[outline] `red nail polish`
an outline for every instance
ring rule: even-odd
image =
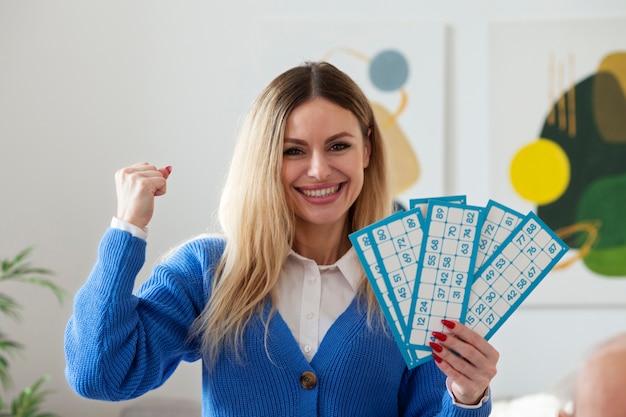
[[[432,333],[435,338],[441,341],[446,341],[447,339],[447,335],[443,333],[437,331],[433,331],[433,333]]]
[[[443,348],[438,344],[433,342],[429,342],[429,344],[434,351],[438,352],[442,352]]]
[[[455,327],[455,323],[446,319],[442,319],[441,321],[443,325],[451,329],[453,329]]]
[[[432,355],[434,359],[437,363],[441,363],[442,361],[442,359],[437,355],[433,353]]]
[[[166,169],[168,172],[169,173],[173,172],[172,171],[172,166],[167,166]]]

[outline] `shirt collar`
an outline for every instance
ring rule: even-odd
[[[329,265],[317,265],[314,261],[295,252],[291,249],[288,256],[287,262],[303,263],[313,263],[321,272],[337,268],[355,292],[358,291],[363,275],[363,271],[355,250],[352,246],[342,257],[333,264]]]

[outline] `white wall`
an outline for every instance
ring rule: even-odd
[[[210,227],[239,118],[261,87],[249,75],[256,69],[248,63],[250,27],[257,19],[278,17],[344,20],[407,20],[445,22],[449,28],[446,123],[449,148],[447,193],[465,193],[476,205],[488,200],[488,158],[489,110],[488,25],[491,20],[626,16],[626,3],[622,0],[490,0],[390,0],[319,0],[311,3],[288,0],[244,0],[220,3],[198,0],[162,1],[0,0],[0,258],[10,257],[26,246],[35,244],[34,262],[57,271],[57,281],[73,295],[89,273],[100,237],[115,210],[113,172],[121,166],[144,160],[174,167],[167,195],[159,199],[149,238],[148,263],[139,280],[145,279],[151,263],[171,246]],[[517,312],[492,340],[501,353],[500,372],[493,384],[495,396],[521,395],[547,389],[596,342],[626,327],[625,310],[523,309]],[[21,325],[1,324],[28,347],[24,358],[15,358],[16,386],[29,384],[45,372],[53,376],[48,386],[55,390],[46,407],[63,416],[114,416],[129,403],[115,404],[79,399],[67,386],[64,379],[63,335],[65,323],[71,312],[71,299],[61,309],[45,290],[12,286],[11,293],[25,305]],[[200,400],[199,365],[183,365],[166,385],[150,395]]]

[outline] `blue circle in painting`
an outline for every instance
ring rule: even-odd
[[[369,68],[369,75],[372,82],[379,89],[385,91],[393,91],[402,87],[407,82],[409,71],[407,60],[403,54],[394,50],[384,50],[376,55],[371,61]]]

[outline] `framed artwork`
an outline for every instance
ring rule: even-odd
[[[396,201],[407,209],[411,198],[443,195],[445,181],[444,92],[445,60],[445,26],[436,23],[360,22],[280,21],[263,21],[256,33],[259,82],[264,85],[277,75],[289,68],[307,61],[325,60],[333,64],[353,78],[358,83],[370,100],[383,136],[390,146],[392,172]]]
[[[532,210],[570,246],[570,253],[527,300],[527,305],[611,307],[626,305],[626,19],[602,19],[597,20],[539,21],[519,21],[495,22],[490,25],[490,133],[491,189],[493,198],[520,210]]]

